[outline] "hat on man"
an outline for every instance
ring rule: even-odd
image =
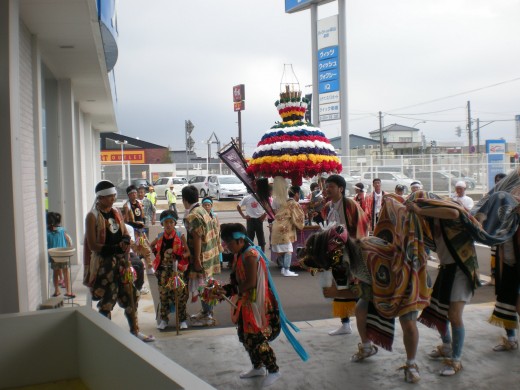
[[[172,184],[171,183],[170,188],[174,188],[174,185]]]
[[[403,190],[404,192],[405,186],[401,184],[397,184],[395,188],[396,192],[398,190]]]
[[[415,181],[411,183],[410,186],[411,188],[416,187],[421,188],[421,183],[417,181]]]
[[[463,181],[458,181],[457,183],[456,181],[455,187],[467,188],[466,187],[466,183]]]
[[[364,191],[364,184],[362,183],[356,183],[354,187],[359,190]]]

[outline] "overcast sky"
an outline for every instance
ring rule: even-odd
[[[310,10],[287,15],[284,11],[284,0],[190,0],[186,1],[156,0],[145,2],[138,0],[118,1],[119,57],[115,70],[118,95],[119,128],[121,133],[178,150],[184,150],[184,121],[190,119],[195,126],[193,135],[197,155],[205,157],[207,153],[206,141],[214,131],[223,145],[238,135],[237,114],[233,111],[232,86],[245,83],[246,109],[242,113],[243,137],[247,156],[251,153],[265,131],[280,119],[274,105],[278,97],[284,64],[292,64],[303,92],[311,93],[311,59]],[[491,121],[497,121],[482,128],[480,140],[502,138],[515,141],[514,116],[520,113],[520,0],[347,0],[347,32],[349,133],[368,137],[369,131],[379,128],[378,111],[384,112],[384,126],[395,123],[418,128],[428,140],[467,142],[467,132],[459,139],[455,134],[456,125],[465,129],[467,115],[466,102],[471,100],[472,118],[479,118],[482,126]],[[329,138],[340,135],[339,121],[321,122],[322,129]],[[337,3],[333,3],[318,7],[318,19],[337,14]]]

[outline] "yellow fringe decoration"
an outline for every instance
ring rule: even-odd
[[[506,329],[518,329],[518,322],[516,321],[511,321],[502,319],[497,317],[493,315],[492,314],[488,321],[490,324]]]
[[[336,317],[342,318],[351,317],[355,315],[355,309],[356,303],[355,301],[349,302],[333,301],[332,304],[332,308],[333,316]]]

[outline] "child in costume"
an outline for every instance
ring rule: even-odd
[[[54,212],[47,212],[47,239],[48,249],[55,248],[63,248],[72,246],[72,242],[70,237],[66,232],[63,227],[59,226],[61,219],[61,214]],[[64,295],[68,298],[74,298],[75,296],[71,291],[71,284],[69,278],[68,267],[68,263],[56,263],[50,256],[49,258],[53,272],[53,280],[55,291],[53,295],[55,297],[61,295],[59,287],[59,279],[60,271],[63,271],[63,276],[67,293]]]
[[[231,251],[238,255],[231,274],[231,283],[218,288],[217,294],[236,297],[237,306],[233,315],[233,320],[237,325],[238,336],[248,353],[253,365],[252,369],[240,374],[241,379],[267,375],[263,382],[263,387],[271,385],[281,376],[274,352],[268,342],[273,340],[280,334],[280,319],[278,305],[268,282],[268,273],[265,261],[254,247],[250,245],[246,237],[246,229],[242,224],[234,223],[221,225],[221,235],[227,246]]]
[[[156,256],[153,265],[157,279],[160,298],[160,322],[156,328],[163,330],[168,326],[168,316],[170,312],[170,308],[174,307],[179,312],[180,329],[185,329],[189,327],[186,322],[187,318],[186,306],[188,299],[188,292],[184,276],[188,264],[189,252],[185,236],[178,230],[175,227],[178,217],[177,212],[170,210],[164,210],[160,216],[160,222],[164,229],[151,244]],[[178,307],[175,307],[175,293],[177,296]]]

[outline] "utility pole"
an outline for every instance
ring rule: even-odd
[[[477,118],[476,121],[476,140],[477,144],[476,149],[477,154],[480,154],[480,127],[479,118]]]
[[[472,153],[473,142],[471,122],[471,114],[470,101],[467,101],[467,119],[468,139],[468,153]]]
[[[380,144],[380,154],[382,160],[383,158],[383,142],[382,125],[382,113],[383,112],[379,111],[379,126]]]

